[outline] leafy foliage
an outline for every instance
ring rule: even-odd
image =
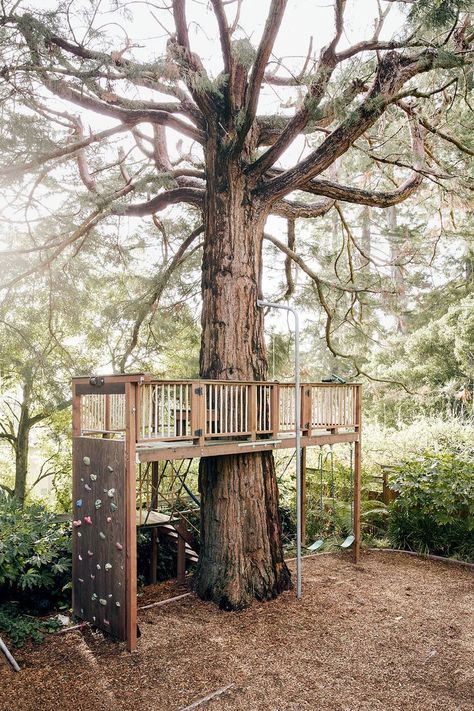
[[[0,543],[0,593],[3,598],[16,599],[33,612],[45,611],[55,604],[68,603],[68,594],[71,565],[70,535],[66,524],[57,522],[57,517],[41,504],[34,504],[21,511],[15,501],[2,494],[0,500],[0,528],[2,532]]]
[[[422,458],[403,463],[399,469],[392,483],[393,488],[398,491],[399,497],[392,506],[389,534],[394,546],[429,553],[466,558],[474,561],[474,458],[460,459],[451,454],[435,456],[427,452]]]
[[[56,618],[38,619],[21,613],[18,605],[11,603],[5,603],[0,605],[0,629],[5,632],[13,646],[20,647],[29,639],[34,643],[38,644],[43,641],[45,632],[53,632],[61,627],[61,623]]]

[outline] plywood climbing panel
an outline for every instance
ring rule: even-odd
[[[125,458],[125,442],[121,440],[75,437],[73,444],[73,611],[76,616],[91,623],[119,640],[127,640],[127,582],[126,577],[127,565],[126,532],[127,520]]]

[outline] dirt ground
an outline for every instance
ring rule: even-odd
[[[357,568],[342,555],[323,555],[303,561],[303,599],[298,603],[293,593],[286,593],[277,600],[236,613],[224,612],[191,596],[170,604],[138,613],[142,634],[137,651],[129,655],[122,646],[91,632],[50,636],[44,645],[17,650],[16,657],[23,670],[18,675],[0,664],[0,711],[178,711],[218,689],[233,684],[223,695],[198,707],[207,711],[399,711],[474,711],[474,575],[470,570],[396,554],[366,553]],[[147,590],[140,604],[183,592],[170,583]]]

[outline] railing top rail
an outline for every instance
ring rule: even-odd
[[[142,380],[142,384],[179,384],[202,385],[207,384],[230,385],[265,385],[269,386],[278,385],[286,387],[294,387],[295,383],[291,381],[287,382],[274,380],[260,381],[234,380],[202,379],[204,378],[188,379],[168,379],[154,378],[150,376]],[[301,387],[344,387],[348,386],[353,387],[358,387],[362,384],[356,382],[338,383],[334,383],[316,382],[301,382]]]
[[[90,381],[95,378],[100,378],[102,382],[97,384],[97,393],[100,394],[100,384],[107,383],[132,382],[136,382],[140,384],[166,384],[193,385],[206,384],[235,385],[267,385],[294,386],[294,382],[290,381],[289,382],[276,380],[255,381],[245,380],[227,380],[196,378],[178,378],[170,379],[162,378],[148,374],[138,373],[130,374],[116,374],[96,376],[75,376],[72,379],[75,384],[96,384]],[[361,383],[350,381],[346,383],[311,381],[309,382],[301,382],[301,387],[343,387],[347,386],[360,387]]]

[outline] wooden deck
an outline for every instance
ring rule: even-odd
[[[134,420],[134,454],[137,462],[143,462],[234,454],[295,447],[295,387],[292,383],[185,380],[164,381],[142,374],[127,376],[112,376],[73,379],[73,390],[75,430],[77,435],[108,438],[125,437],[128,416]],[[358,441],[360,426],[360,384],[352,384],[303,383],[301,387],[301,447]],[[130,399],[127,403],[126,389],[130,391]]]

